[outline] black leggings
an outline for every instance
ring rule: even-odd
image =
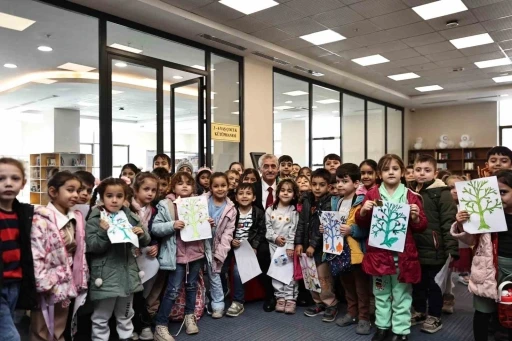
[[[496,314],[490,313],[485,313],[475,310],[473,321],[473,325],[474,341],[488,341],[489,326],[491,322],[491,318],[496,317]],[[512,341],[512,329],[508,329],[508,341]]]

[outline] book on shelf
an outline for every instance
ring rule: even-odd
[[[449,169],[447,167],[447,163],[438,163],[437,166],[438,170],[445,170]]]
[[[466,159],[473,159],[474,157],[474,152],[470,151],[471,152],[465,152],[464,157]]]
[[[475,170],[474,162],[465,162],[464,165],[464,170]]]
[[[440,160],[448,160],[449,158],[449,153],[444,153],[438,152],[437,155],[437,159]]]

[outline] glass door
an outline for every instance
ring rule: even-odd
[[[181,82],[171,84],[170,105],[170,131],[172,170],[175,171],[178,164],[183,160],[187,159],[193,166],[193,173],[206,164],[205,153],[205,147],[204,130],[205,125],[204,104],[205,94],[204,77],[199,77]]]

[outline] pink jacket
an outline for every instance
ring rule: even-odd
[[[213,257],[212,262],[212,268],[215,273],[220,273],[225,259],[226,259],[228,253],[231,249],[231,243],[235,229],[237,210],[232,201],[228,198],[226,198],[227,202],[226,206],[219,221],[215,234],[213,237],[212,253]],[[212,196],[211,192],[203,194],[208,199]]]
[[[87,283],[89,276],[89,272],[85,256],[85,233],[82,214],[78,210],[73,212],[76,218],[75,237],[77,246],[73,260],[68,256],[65,245],[57,225],[57,219],[54,212],[50,209],[42,206],[36,208],[34,213],[31,234],[31,244],[33,256],[34,267],[34,271],[36,282],[36,289],[39,294],[46,294],[46,298],[56,303],[60,302],[69,303],[69,298],[75,298],[81,292],[87,290]]]
[[[489,233],[479,234],[469,234],[465,232],[460,232],[456,222],[451,226],[451,235],[455,238],[470,246],[476,246],[472,263],[469,283],[468,288],[470,292],[478,296],[498,300],[498,287],[496,278],[497,272],[496,264],[497,260],[497,236]]]

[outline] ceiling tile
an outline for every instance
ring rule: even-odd
[[[404,39],[401,41],[411,47],[415,47],[436,43],[441,42],[445,40],[444,36],[443,38],[439,33],[429,33],[431,34],[427,34]]]
[[[465,65],[473,65],[471,61],[468,59],[464,57],[465,58],[459,58],[447,60],[444,60],[435,62],[435,64],[439,66],[440,67],[465,67]]]
[[[332,28],[333,31],[337,32],[346,37],[349,38],[357,36],[364,35],[375,32],[381,29],[368,20],[363,20],[365,21],[361,21],[346,25]]]
[[[499,43],[499,45],[503,50],[507,50],[512,49],[512,40],[508,40],[510,41],[503,41]]]
[[[484,27],[479,23],[475,24],[441,31],[438,32],[448,40],[456,39],[469,36],[486,33],[486,31]]]
[[[424,71],[431,70],[439,68],[439,66],[433,63],[425,63],[427,64],[423,64],[408,66],[405,68],[409,71],[415,72],[420,71]]]
[[[338,54],[344,58],[348,60],[355,59],[353,58],[358,58],[367,56],[372,55],[372,51],[369,48],[366,47],[347,51],[339,52]]]
[[[325,12],[344,6],[345,5],[337,0],[317,0],[313,1],[309,0],[293,0],[286,3],[286,6],[301,12],[309,16]]]
[[[290,8],[286,6],[282,6],[278,5],[255,13],[250,15],[254,18],[263,22],[267,23],[271,25],[279,25],[279,24],[299,19],[305,17],[306,15],[302,13]]]
[[[403,0],[404,3],[410,7],[414,7],[422,5],[436,1],[438,0]]]
[[[482,54],[489,53],[497,51],[501,51],[499,45],[495,43],[490,43],[492,44],[489,44],[478,46],[462,49],[459,51],[462,53],[466,56],[470,56]]]
[[[477,8],[472,11],[479,20],[482,21],[490,20],[512,15],[512,2],[508,1],[503,1],[501,2]]]
[[[359,21],[365,19],[354,11],[348,7],[343,7],[334,10],[313,16],[312,19],[328,27],[336,27],[348,24]]]
[[[364,46],[372,45],[392,41],[397,39],[387,33],[387,31],[380,31],[374,33],[361,36],[358,36],[351,39],[353,39],[358,43]]]
[[[398,74],[407,73],[408,71],[407,69],[403,68],[394,68],[392,69],[375,69],[375,71],[381,73],[381,74],[386,76],[390,75],[394,75]],[[369,68],[372,69],[371,65]]]
[[[337,52],[351,50],[356,49],[361,47],[362,46],[351,39],[346,39],[348,40],[344,40],[327,44],[322,45],[321,47],[332,52]]]
[[[209,19],[222,22],[239,18],[245,16],[243,13],[221,4],[218,2],[214,2],[210,4],[199,8],[197,8],[192,10],[192,12]]]
[[[177,7],[187,10],[191,10],[195,8],[202,7],[214,2],[216,0],[161,0],[161,1],[171,5]]]
[[[330,55],[318,57],[317,58],[318,61],[328,64],[333,64],[338,63],[343,60],[340,56],[333,54]]]
[[[469,8],[475,8],[492,4],[497,3],[502,1],[504,0],[464,0],[465,5]]]
[[[449,51],[431,54],[426,56],[429,59],[434,62],[445,60],[452,59],[460,58],[464,56],[463,54],[456,50],[452,51]]]
[[[293,50],[299,49],[302,48],[314,46],[314,45],[300,38],[293,38],[291,39],[283,40],[275,43],[275,44],[288,49]]]
[[[339,0],[346,5],[351,5],[362,1],[364,0]]]
[[[492,32],[490,34],[494,41],[499,42],[508,40],[512,40],[512,29],[506,29],[508,30],[504,30]]]
[[[321,31],[328,29],[327,28],[308,18],[304,18],[296,20],[275,26],[277,28],[289,34],[294,37],[297,37]]]
[[[370,18],[401,10],[408,7],[400,0],[367,0],[355,4],[350,6],[354,10],[365,17]]]
[[[316,46],[312,46],[312,47],[303,48],[295,50],[295,51],[308,57],[315,58],[332,54],[330,51],[327,51],[321,48]]]
[[[269,27],[269,25],[265,23],[259,21],[249,16],[244,16],[244,17],[226,22],[226,25],[247,33],[251,33],[257,31],[262,30]]]
[[[478,80],[466,82],[465,83],[468,87],[473,88],[479,88],[483,87],[496,86],[496,83],[491,79],[484,79],[482,80]]]
[[[396,39],[402,39],[410,37],[422,35],[428,33],[433,32],[433,29],[425,22],[416,23],[391,29],[386,31],[388,34]]]
[[[512,72],[512,66],[510,65],[503,65],[505,66],[500,66],[483,69],[481,70],[484,72],[489,75],[489,76],[494,77],[501,75],[503,73],[508,73]]]
[[[485,28],[489,32],[501,30],[508,29],[512,28],[512,16],[507,17],[498,19],[482,22],[482,24]]]
[[[407,9],[399,11],[395,12],[370,19],[371,22],[376,25],[382,29],[388,29],[409,24],[417,22],[424,20],[411,9]]]
[[[276,28],[272,27],[269,28],[251,33],[254,36],[261,39],[271,42],[275,42],[284,40],[292,38],[293,37],[284,32]]]
[[[450,42],[446,41],[438,43],[432,44],[416,47],[415,50],[419,52],[421,54],[425,55],[442,52],[453,50],[455,50],[455,47]]]
[[[273,0],[279,3],[286,3],[292,0]]]
[[[369,48],[372,52],[377,53],[387,52],[406,49],[409,48],[403,42],[396,40],[398,41],[395,41],[384,43],[377,44],[369,46]]]
[[[454,91],[459,90],[466,90],[470,88],[465,84],[467,83],[446,83],[440,82],[442,83],[438,84],[446,90]]]
[[[499,52],[495,52],[477,55],[473,56],[469,56],[467,57],[471,62],[475,62],[489,60],[497,59],[506,57],[504,53],[500,51]]]
[[[418,52],[413,49],[409,48],[410,49],[406,49],[395,51],[381,53],[381,55],[388,59],[392,61],[405,59],[420,56]]]
[[[396,61],[395,63],[401,67],[405,67],[415,65],[428,63],[429,61],[428,59],[423,56],[417,56],[419,57],[415,57],[401,60]]]
[[[459,24],[458,28],[460,27],[476,23],[479,21],[470,11],[465,11],[457,13],[437,18],[431,19],[426,22],[437,31],[443,30],[447,29],[446,24],[447,22],[456,20]]]

